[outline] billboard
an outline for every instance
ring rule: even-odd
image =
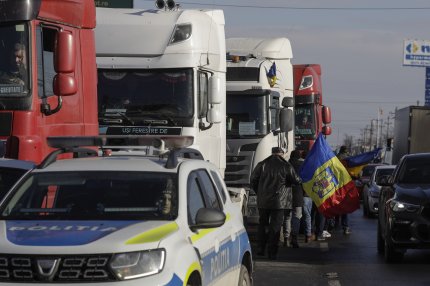
[[[403,59],[403,66],[410,66],[425,67],[430,66],[430,41],[418,40],[404,40]]]
[[[133,0],[95,0],[95,5],[96,7],[115,8],[133,8]]]

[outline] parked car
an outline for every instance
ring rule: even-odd
[[[172,151],[160,150],[161,156],[141,155],[145,152],[119,152],[103,149],[103,156],[93,149],[83,149],[76,146],[94,146],[87,141],[80,144],[71,142],[82,138],[69,138],[64,147],[49,156],[36,168],[27,173],[9,192],[0,206],[0,228],[4,234],[0,236],[0,283],[10,283],[14,285],[28,285],[32,283],[62,285],[66,284],[105,285],[252,285],[253,262],[249,239],[245,230],[240,206],[231,201],[227,188],[216,166],[204,160],[199,151],[187,148],[180,148],[181,136],[156,140],[147,135],[144,141],[154,142],[153,148],[175,147]],[[86,152],[87,158],[55,159],[64,152],[72,152],[77,157]]]
[[[384,253],[385,262],[397,262],[401,260],[408,249],[414,249],[423,248],[430,249],[430,153],[404,155],[400,161],[391,176],[382,176],[376,183],[382,186],[379,201],[377,240],[377,249],[379,253]]]
[[[369,182],[364,185],[362,196],[363,198],[363,215],[367,217],[371,217],[377,215],[378,211],[379,196],[381,187],[377,184],[377,180],[383,176],[391,175],[394,169],[395,169],[395,165],[382,165],[380,166],[376,166],[370,178]]]
[[[34,168],[35,164],[29,161],[19,160],[12,159],[0,158],[0,202],[6,194],[13,185],[28,171]]]
[[[372,163],[365,166],[360,173],[358,178],[355,181],[355,185],[359,193],[360,199],[361,201],[363,197],[363,189],[366,183],[367,184],[368,183],[373,172],[376,166],[379,166],[383,164],[373,163]]]

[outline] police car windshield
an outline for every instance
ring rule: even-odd
[[[26,169],[4,168],[0,167],[0,202],[9,190],[22,175],[27,171]]]
[[[33,173],[24,180],[5,201],[0,210],[1,218],[11,220],[15,219],[62,220],[138,220],[142,219],[161,220],[169,220],[177,217],[177,179],[175,174],[167,173],[102,171],[87,172],[59,172]]]

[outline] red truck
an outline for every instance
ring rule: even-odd
[[[321,66],[318,64],[302,64],[300,65],[293,65],[294,79],[295,120],[295,143],[296,149],[309,151],[320,133],[324,135],[330,135],[332,130],[329,125],[331,122],[331,112],[329,107],[323,105],[321,74]]]
[[[52,150],[46,143],[46,137],[51,136],[82,135],[98,135],[97,102],[97,79],[94,30],[96,24],[95,3],[90,0],[1,0],[0,5],[0,36],[1,40],[0,51],[0,157],[4,157],[31,161],[38,163]]]

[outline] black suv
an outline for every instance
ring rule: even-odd
[[[425,248],[430,249],[430,153],[404,155],[391,176],[384,176],[379,179],[377,183],[382,186],[379,202],[377,241],[377,248],[379,253],[384,253],[386,262],[397,262],[402,259],[407,249],[418,248]]]

